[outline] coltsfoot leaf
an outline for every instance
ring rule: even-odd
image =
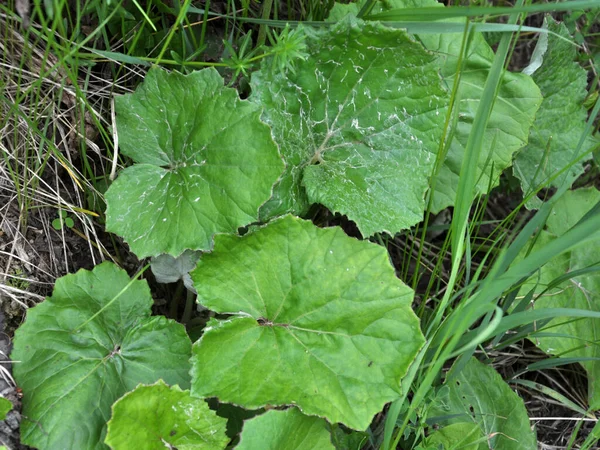
[[[540,88],[544,98],[542,104],[530,133],[529,144],[516,155],[513,174],[521,181],[523,192],[527,194],[537,189],[539,185],[559,186],[566,182],[570,184],[583,172],[583,161],[579,162],[549,184],[549,179],[580,156],[587,154],[587,159],[592,159],[591,150],[600,145],[600,140],[588,135],[578,152],[577,147],[586,125],[587,112],[583,104],[587,94],[587,73],[575,60],[577,56],[577,47],[567,41],[571,38],[565,26],[548,17],[548,29],[562,36],[565,40],[553,35],[548,35],[547,51],[544,55],[542,64],[532,76]],[[529,208],[538,208],[542,203],[536,196],[525,205]]]
[[[598,264],[600,257],[600,234],[598,239],[594,239],[554,258],[542,267],[539,272],[524,284],[521,293],[535,288],[533,308],[537,310],[545,308],[571,308],[600,312],[600,271],[585,272],[549,289],[548,285],[558,278],[579,270]],[[595,410],[600,409],[600,336],[600,324],[598,319],[588,318],[557,317],[539,330],[541,336],[531,335],[531,341],[546,353],[571,358],[592,358],[581,363],[588,374],[588,392],[590,407]],[[536,241],[531,251],[535,252],[561,236],[573,226],[600,201],[600,193],[595,187],[566,192],[556,203],[547,221],[546,227]]]
[[[474,32],[468,50],[464,56],[463,67],[459,67],[462,42],[462,35],[449,33],[433,34],[419,34],[418,38],[426,48],[435,54],[447,89],[451,91],[460,68],[460,79],[456,95],[457,103],[448,137],[450,141],[448,152],[438,175],[433,196],[432,212],[436,213],[455,203],[459,175],[463,161],[464,152],[487,77],[495,55],[482,33]],[[483,139],[481,155],[478,165],[477,183],[476,187],[479,194],[486,194],[489,188],[498,185],[500,173],[512,164],[514,154],[527,144],[529,132],[542,99],[539,89],[531,78],[525,74],[506,71],[502,77],[501,82]],[[388,8],[419,7],[444,7],[436,0],[388,0]],[[449,19],[449,21],[460,21],[464,19]]]
[[[322,416],[333,422],[341,422],[354,429],[365,430],[375,413],[381,410],[384,404],[398,397],[401,379],[424,341],[417,318],[411,309],[413,291],[397,279],[383,247],[348,237],[339,228],[321,229],[308,222],[288,215],[244,237],[217,235],[213,252],[202,256],[197,267],[191,274],[201,304],[216,312],[232,314],[228,319],[210,321],[202,338],[194,344],[192,363],[192,395],[206,397],[218,397],[220,401],[237,404],[251,409],[271,405],[296,404],[305,414]]]
[[[480,446],[483,436],[481,429],[476,423],[468,422],[456,423],[445,426],[432,432],[425,440],[426,448],[437,449],[442,448],[445,450],[477,450],[488,446]]]
[[[285,174],[275,187],[273,197],[261,210],[261,217],[265,219],[289,212],[300,214],[312,203],[320,203],[332,210],[346,215],[356,223],[365,237],[384,230],[393,234],[422,220],[424,208],[424,196],[441,137],[448,95],[443,87],[435,57],[402,31],[348,17],[324,32],[305,29],[308,59],[296,63],[295,72],[282,73],[271,69],[267,60],[259,72],[253,74],[251,100],[264,107],[262,118],[268,123],[287,163]]]
[[[187,387],[189,383],[189,358],[191,354],[191,343],[183,326],[162,316],[151,317],[152,298],[146,281],[131,281],[126,272],[111,263],[105,262],[95,267],[93,271],[81,270],[58,279],[52,296],[28,311],[26,322],[15,332],[14,349],[10,358],[20,363],[14,365],[14,376],[23,391],[23,420],[21,424],[22,442],[40,449],[105,449],[104,437],[112,403],[140,383],[155,383],[160,377],[168,383]]]
[[[246,421],[243,428],[240,442],[236,450],[335,450],[331,442],[330,435],[326,428],[327,424],[323,419],[304,415],[296,408],[291,408],[284,411],[271,410],[261,415]]]
[[[218,416],[210,409],[204,400],[191,397],[188,391],[183,391],[177,386],[170,387],[161,380],[152,385],[140,385],[119,399],[112,407],[112,416],[108,424],[108,430],[105,442],[114,450],[163,450],[167,448],[176,448],[180,450],[217,450],[226,448],[229,440],[225,433],[227,420]]]
[[[497,450],[535,450],[537,446],[537,440],[530,427],[530,421],[522,399],[518,397],[493,368],[471,358],[458,374],[446,380],[445,385],[437,396],[434,404],[429,408],[428,417],[431,421],[436,417],[444,418],[441,425],[448,425],[465,423],[478,425],[485,440],[485,448]],[[461,443],[466,448],[472,445],[473,440]],[[455,434],[456,438],[464,439],[466,435],[460,436]]]
[[[117,121],[121,151],[137,163],[122,172],[106,193],[107,209],[106,229],[124,237],[138,257],[155,256],[165,253],[176,257],[186,250],[207,250],[211,248],[213,235],[220,232],[236,232],[238,228],[257,220],[259,207],[271,196],[273,186],[283,171],[284,164],[272,139],[269,127],[259,120],[260,108],[255,104],[241,100],[234,89],[224,87],[222,77],[213,69],[205,69],[185,76],[175,72],[169,73],[161,69],[153,69],[148,73],[144,82],[135,93],[116,98]]]

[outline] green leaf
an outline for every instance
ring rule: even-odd
[[[160,283],[174,283],[183,280],[185,287],[189,290],[195,292],[189,272],[195,267],[200,256],[200,252],[186,250],[181,255],[176,258],[167,254],[160,255],[151,259],[151,268],[156,280]]]
[[[485,438],[486,448],[497,450],[535,450],[537,447],[535,434],[531,430],[527,413],[523,402],[502,379],[494,369],[472,358],[459,373],[446,380],[444,393],[448,395],[436,397],[436,402],[429,410],[429,419],[433,420],[435,415],[440,417],[443,424],[448,425],[470,422],[479,426]]]
[[[302,450],[306,449],[317,450],[335,450],[330,440],[330,435],[326,428],[327,424],[323,419],[306,416],[295,408],[291,408],[284,411],[272,410],[245,422],[240,442],[235,450]]]
[[[299,214],[305,211],[310,203],[321,203],[355,221],[364,237],[383,231],[394,233],[423,220],[424,197],[440,137],[448,99],[440,79],[434,57],[401,31],[348,18],[326,30],[306,30],[307,60],[296,62],[295,71],[282,74],[272,69],[267,60],[259,71],[252,76],[252,101],[265,107],[262,118],[272,127],[275,140],[279,144],[287,166],[285,173],[275,188],[273,197],[261,210],[261,219],[265,219],[288,212]]]
[[[255,410],[248,410],[232,404],[224,403],[219,403],[214,397],[207,400],[210,408],[216,412],[218,416],[226,419],[227,425],[226,434],[232,441],[229,445],[235,445],[239,440],[239,436],[242,430],[244,422],[249,419],[265,412],[263,408]]]
[[[500,173],[512,164],[513,155],[527,143],[530,128],[542,100],[539,89],[529,76],[519,73],[513,73],[506,71],[503,76],[483,139],[481,156],[478,162],[478,177],[477,190],[479,194],[487,193],[489,187],[497,186]],[[456,96],[458,117],[454,117],[455,124],[450,131],[450,146],[442,167],[438,175],[433,198],[432,212],[436,213],[455,203],[459,175],[468,138],[472,130],[472,124],[495,53],[487,43],[482,33],[474,32],[460,74],[460,82]],[[425,47],[437,55],[437,61],[448,90],[451,90],[459,68],[459,59],[462,43],[462,35],[454,34],[419,34],[418,37]],[[444,6],[435,0],[393,0],[389,2],[391,8],[435,6],[442,8]],[[447,19],[451,22],[460,22],[465,19]]]
[[[191,345],[183,326],[161,316],[151,317],[152,298],[146,281],[131,281],[126,272],[110,263],[106,262],[95,267],[93,271],[81,270],[58,279],[52,296],[37,306],[28,310],[27,321],[15,332],[14,349],[10,358],[21,362],[14,366],[14,376],[24,393],[21,432],[23,443],[42,449],[70,448],[85,449],[100,449],[107,448],[103,443],[106,425],[113,402],[140,383],[152,383],[161,378],[168,383],[187,387],[189,383],[189,357],[191,353]]]
[[[6,416],[7,415],[9,411],[11,411],[13,407],[12,402],[7,399],[3,397],[0,397],[0,421],[1,421],[5,420]]]
[[[583,104],[587,94],[587,72],[576,61],[578,54],[577,47],[554,35],[548,34],[548,49],[543,58],[542,66],[531,76],[540,88],[544,98],[530,135],[529,144],[516,156],[513,173],[521,182],[523,192],[527,194],[537,189],[538,185],[548,185],[548,179],[582,155],[590,153],[584,160],[592,157],[591,152],[600,142],[596,137],[588,136],[578,152],[578,144],[586,126],[587,112]],[[583,161],[580,161],[549,184],[558,187],[566,182],[570,185],[583,171]],[[547,17],[548,29],[570,40],[569,32],[565,26]],[[526,204],[530,208],[539,208],[541,200],[534,198]]]
[[[213,253],[203,255],[196,269],[191,273],[201,304],[216,312],[233,314],[227,320],[210,321],[202,338],[194,344],[192,363],[192,394],[204,397],[217,396],[219,400],[251,408],[273,405],[297,404],[306,414],[323,416],[331,422],[341,422],[354,429],[365,430],[375,413],[381,410],[384,404],[398,397],[401,379],[424,341],[417,319],[410,307],[414,292],[397,279],[384,248],[368,242],[349,238],[339,228],[321,229],[306,221],[286,216],[242,237],[217,235]]]
[[[112,407],[112,416],[108,424],[108,430],[105,442],[113,449],[163,450],[167,448],[176,448],[180,450],[213,450],[224,449],[229,441],[225,433],[226,420],[217,416],[208,406],[203,399],[192,398],[188,391],[183,391],[177,386],[170,387],[160,380],[155,384],[148,386],[140,385],[119,399]]]
[[[478,450],[480,447],[480,440],[483,436],[481,429],[476,423],[455,423],[444,427],[431,433],[425,440],[426,445],[437,449],[441,445],[444,450]],[[484,444],[482,450],[488,448]]]
[[[122,152],[137,163],[123,171],[106,193],[107,209],[107,229],[124,237],[138,257],[153,256],[165,253],[177,256],[187,249],[206,250],[211,249],[213,234],[223,232],[236,232],[238,228],[257,220],[259,208],[271,195],[273,185],[281,174],[284,166],[267,125],[261,122],[259,108],[250,102],[240,100],[236,90],[223,87],[223,80],[213,68],[185,75],[152,69],[136,93],[116,98],[117,122]]]
[[[97,54],[112,61],[120,62],[126,64],[134,64],[144,66],[151,66],[151,63],[149,62],[133,56],[118,52],[106,51],[95,49],[90,50],[95,54]]]
[[[326,20],[328,22],[338,22],[344,19],[348,15],[356,17],[364,4],[365,0],[357,2],[343,3],[335,2],[334,6],[330,11],[328,16]]]
[[[600,312],[600,271],[584,273],[569,279],[558,285],[546,290],[553,281],[571,272],[600,263],[600,237],[554,258],[524,284],[520,292],[527,292],[534,288],[535,310],[546,308],[570,308]],[[531,341],[546,353],[564,357],[585,357],[600,358],[600,328],[598,319],[557,317],[537,331],[543,333],[543,337],[531,336]],[[557,202],[546,224],[546,230],[542,232],[532,249],[532,253],[539,250],[561,236],[574,225],[594,206],[600,201],[600,192],[594,188],[566,192]],[[589,401],[591,409],[600,409],[600,360],[581,361],[588,374]]]
[[[359,0],[359,1],[347,3],[343,3],[335,2],[334,6],[330,11],[328,16],[326,20],[328,22],[338,22],[344,19],[348,15],[356,18],[360,11],[366,4],[367,0]],[[377,1],[371,10],[370,14],[380,13],[382,10],[383,1]]]
[[[368,441],[369,435],[367,432],[350,430],[348,431],[344,430],[341,426],[333,425],[331,432],[331,440],[336,450],[361,450]]]

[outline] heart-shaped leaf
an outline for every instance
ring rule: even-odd
[[[352,18],[347,18],[328,29],[321,31],[306,30],[307,60],[296,62],[294,72],[281,73],[265,63],[260,72],[253,74],[251,100],[265,107],[262,118],[270,125],[287,164],[286,172],[275,188],[273,198],[260,210],[263,219],[288,212],[301,213],[312,203],[322,203],[333,211],[340,212],[356,222],[364,237],[383,231],[394,233],[423,220],[424,196],[441,137],[448,98],[442,85],[435,57],[401,30],[388,28],[376,23],[365,23]]]
[[[27,320],[15,333],[14,348],[10,358],[20,363],[14,365],[14,376],[23,391],[23,421],[21,425],[22,442],[40,449],[105,449],[104,436],[112,403],[140,383],[155,383],[160,377],[168,383],[187,387],[189,383],[189,357],[191,353],[191,344],[183,326],[162,316],[151,317],[152,298],[146,281],[131,281],[126,272],[111,263],[105,262],[95,267],[93,272],[82,270],[58,279],[52,296],[28,311]]]
[[[222,401],[253,408],[271,405],[297,404],[306,414],[323,416],[332,422],[341,422],[354,429],[366,429],[375,413],[399,395],[400,381],[424,341],[417,319],[411,309],[413,291],[397,279],[383,247],[348,237],[339,228],[319,229],[310,222],[287,216],[243,237],[217,235],[213,253],[203,255],[192,275],[200,303],[212,310],[234,315],[226,320],[209,322],[202,338],[193,346],[192,394],[203,397],[217,397]]]
[[[273,185],[281,174],[284,166],[268,126],[259,120],[260,108],[250,102],[240,100],[234,89],[224,87],[222,77],[212,68],[184,75],[153,68],[135,93],[117,98],[116,103],[119,138],[122,152],[137,163],[123,171],[106,193],[107,209],[106,229],[124,237],[138,257],[153,256],[165,253],[177,256],[187,249],[198,250],[211,249],[213,234],[221,232],[236,232],[238,228],[257,220],[259,207],[270,197]]]
[[[112,416],[108,424],[106,443],[114,450],[142,449],[147,450],[162,450],[170,448],[181,450],[215,450],[224,449],[229,441],[225,433],[227,419],[220,418],[210,409],[204,400],[191,397],[188,391],[183,391],[177,386],[170,387],[161,380],[151,386],[141,385],[118,400],[112,407]]]
[[[271,410],[261,415],[246,421],[243,428],[240,443],[235,450],[336,450],[331,442],[330,435],[326,428],[327,424],[324,420],[316,417],[310,417],[303,414],[295,408],[291,408],[284,411]]]

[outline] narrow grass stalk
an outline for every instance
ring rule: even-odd
[[[454,213],[451,229],[452,269],[448,286],[444,296],[438,307],[434,318],[427,329],[426,335],[429,341],[438,331],[456,284],[461,262],[464,252],[465,235],[468,224],[469,213],[474,196],[474,189],[476,181],[476,171],[485,130],[493,106],[504,68],[504,64],[509,50],[512,35],[504,35],[501,40],[494,60],[490,69],[473,123],[472,131],[467,142],[460,174]],[[449,341],[445,347],[439,346],[431,360],[432,364],[418,382],[418,386],[403,422],[397,431],[393,446],[383,446],[384,450],[390,450],[396,448],[410,417],[425,398],[447,359],[453,352],[462,334],[461,330],[466,330],[482,313],[491,312],[487,304],[487,311],[475,311],[476,314],[453,314],[452,319],[459,322],[454,330],[447,330],[444,334],[443,342]],[[519,16],[515,13],[510,17],[509,24],[516,24]],[[494,321],[494,330],[497,325]]]
[[[434,7],[395,9],[367,17],[372,20],[390,21],[403,20],[425,21],[438,20],[461,17],[474,17],[490,15],[511,15],[521,13],[531,13],[554,12],[580,10],[591,8],[598,8],[598,0],[574,0],[570,1],[547,3],[540,3],[524,5],[522,1],[518,5],[507,7],[497,7],[493,6],[483,7],[476,7],[472,6],[440,8]]]

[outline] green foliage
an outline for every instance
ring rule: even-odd
[[[208,406],[204,400],[191,397],[188,391],[183,391],[177,386],[170,387],[160,380],[151,386],[140,385],[119,399],[112,407],[112,416],[108,424],[108,429],[105,442],[114,450],[124,449],[159,450],[166,448],[176,448],[180,450],[211,450],[224,449],[230,439],[225,435],[226,420],[217,416]]]
[[[262,117],[270,126],[287,164],[286,171],[275,187],[273,197],[260,211],[263,220],[288,212],[304,213],[310,203],[322,203],[333,211],[340,212],[356,222],[364,236],[383,231],[394,233],[417,223],[423,218],[424,197],[441,134],[448,98],[442,88],[434,58],[402,31],[349,18],[326,30],[320,31],[307,30],[306,42],[308,59],[297,62],[295,71],[284,74],[271,70],[266,60],[261,71],[253,74],[251,101],[265,107]]]
[[[436,176],[436,182],[431,211],[436,213],[447,207],[455,204],[460,171],[462,166],[467,142],[473,130],[472,125],[495,54],[481,33],[475,32],[470,36],[469,44],[465,52],[461,54],[462,40],[451,34],[417,34],[418,38],[427,49],[435,53],[447,89],[452,90],[455,79],[459,75],[458,89],[455,94],[456,103],[442,166]],[[500,173],[512,164],[513,157],[527,142],[531,126],[542,99],[539,89],[530,77],[521,73],[513,73],[506,71],[502,77],[500,86],[482,139],[480,158],[477,164],[476,182],[476,194],[488,193],[489,188],[498,185]],[[443,7],[435,0],[391,0],[391,7]],[[465,23],[463,19],[450,19],[451,22]]]
[[[271,45],[271,49],[269,53],[273,55],[273,60],[272,65],[282,73],[289,71],[295,74],[295,62],[298,60],[306,60],[309,56],[306,50],[305,36],[302,28],[291,30],[288,23],[280,34],[269,32],[267,35]]]
[[[120,26],[126,35],[123,55],[110,50],[100,54],[131,64],[160,60],[189,73],[191,67],[210,65],[231,71],[233,86],[241,74],[252,79],[249,100],[242,100],[214,68],[183,75],[152,68],[136,92],[116,99],[118,137],[123,155],[133,160],[106,192],[106,228],[124,238],[139,258],[150,256],[155,279],[197,292],[197,303],[211,310],[211,321],[192,330],[198,340],[192,347],[183,327],[163,317],[149,317],[153,301],[147,285],[108,263],[58,279],[53,295],[31,311],[14,339],[15,378],[24,391],[23,440],[40,448],[181,448],[297,449],[312,448],[358,450],[366,443],[389,450],[405,444],[417,449],[534,449],[535,439],[522,401],[492,368],[470,357],[476,348],[495,337],[492,347],[512,337],[504,332],[516,328],[549,354],[579,360],[589,374],[591,408],[599,408],[597,355],[598,229],[591,227],[600,193],[592,189],[565,194],[526,255],[527,239],[542,227],[551,204],[546,204],[505,251],[497,251],[498,239],[475,274],[469,272],[475,253],[465,237],[472,199],[497,184],[500,173],[516,158],[515,171],[530,188],[590,150],[595,137],[583,142],[580,153],[561,152],[555,145],[575,150],[586,119],[584,82],[571,48],[551,34],[541,67],[531,77],[503,70],[510,39],[503,35],[496,55],[479,32],[468,32],[465,21],[476,9],[444,8],[433,0],[394,0],[335,6],[325,27],[291,26],[266,20],[278,5],[268,0],[262,7],[258,41],[236,21],[222,54],[202,59],[208,10],[152,0],[148,5],[90,2],[110,27]],[[452,269],[444,290],[418,296],[425,334],[412,308],[415,293],[397,278],[385,247],[348,237],[340,228],[320,228],[302,218],[316,202],[354,221],[365,238],[380,232],[396,233],[422,221],[428,192],[432,192],[431,213],[456,204],[452,232]],[[532,311],[497,307],[505,294],[516,296],[516,285],[535,271],[521,291],[534,295]],[[443,19],[409,26],[416,34],[408,35],[399,24],[358,20],[368,7],[383,18]],[[59,4],[47,2],[59,34],[66,36]],[[204,15],[203,25],[191,32],[187,13]],[[54,227],[73,226],[65,210],[61,212]],[[542,156],[550,163],[539,169],[525,162]],[[194,296],[189,293],[183,323],[190,319]],[[303,15],[330,10],[311,2]],[[561,308],[566,316],[542,315],[548,308]],[[442,384],[442,368],[459,355]],[[568,120],[558,120],[563,103],[571,113]],[[510,13],[548,6],[517,5]],[[513,13],[504,31],[519,28]],[[550,29],[568,37],[564,28],[551,22]],[[89,200],[101,212],[100,197]],[[271,24],[284,27],[277,34],[268,28]],[[560,132],[566,143],[547,135]],[[488,260],[498,257],[487,275]],[[243,21],[251,10],[245,2]]]
[[[411,309],[412,291],[396,278],[384,249],[379,246],[349,238],[339,229],[321,229],[306,221],[287,216],[243,237],[217,235],[213,252],[202,257],[192,275],[200,303],[215,312],[234,314],[225,320],[210,321],[201,339],[193,345],[192,395],[216,398],[252,409],[269,405],[297,404],[305,413],[318,415],[359,430],[366,429],[375,413],[397,396],[401,379],[423,342],[417,319]]]
[[[186,288],[190,290],[194,290],[192,281],[189,273],[195,266],[200,256],[200,252],[186,250],[181,255],[175,258],[167,253],[151,259],[151,268],[156,280],[160,283],[174,283],[182,280]]]
[[[331,427],[331,440],[336,450],[360,450],[368,441],[369,437],[369,433],[351,430],[345,430],[340,426],[336,425]]]
[[[15,333],[14,348],[10,358],[21,363],[14,365],[14,375],[23,391],[23,421],[20,426],[23,443],[42,449],[65,448],[106,449],[103,442],[112,403],[140,383],[152,383],[161,378],[170,384],[189,386],[189,358],[191,354],[191,345],[183,326],[161,316],[150,317],[152,300],[146,281],[132,281],[124,271],[109,263],[101,263],[90,272],[82,270],[57,280],[53,295],[37,306],[28,311],[27,320]]]
[[[446,378],[445,383],[428,412],[430,421],[437,417],[439,423],[446,425],[459,424],[477,425],[481,429],[481,434],[485,439],[480,448],[492,448],[496,450],[533,450],[537,448],[535,435],[531,430],[527,413],[523,402],[502,379],[494,369],[471,358],[464,367],[451,370]],[[481,437],[476,435],[477,439],[469,440],[471,446]],[[466,425],[463,430],[470,430]],[[462,434],[463,438],[471,436]]]
[[[12,410],[13,406],[11,402],[7,399],[3,397],[0,397],[0,421],[6,420],[5,419],[8,412]]]
[[[534,288],[534,301],[532,308],[537,311],[546,308],[574,308],[591,311],[600,311],[600,233],[595,238],[576,248],[553,259],[523,285],[521,292],[525,293]],[[595,318],[584,318],[558,317],[547,323],[541,322],[529,339],[547,353],[563,357],[580,358],[588,374],[589,400],[591,409],[600,409],[600,348],[598,344],[600,337],[599,321]],[[533,245],[532,253],[550,244],[565,233],[578,222],[600,202],[600,192],[594,188],[588,188],[566,193],[556,204],[546,226]]]
[[[60,231],[65,225],[67,228],[71,228],[74,226],[74,222],[72,218],[68,216],[68,212],[64,210],[60,210],[59,217],[55,219],[52,221],[52,225],[55,230]]]
[[[304,416],[297,408],[291,408],[284,411],[272,410],[245,422],[240,444],[235,449],[240,450],[302,450],[306,449],[321,450],[334,450],[327,427],[327,423],[321,418]]]
[[[254,63],[253,59],[259,50],[256,48],[252,49],[252,33],[251,31],[246,34],[242,40],[238,50],[235,50],[229,41],[223,40],[226,52],[230,55],[228,58],[223,59],[223,61],[228,68],[234,71],[233,79],[235,79],[241,74],[248,77],[248,70],[252,68]]]
[[[577,52],[573,44],[569,42],[570,36],[565,26],[548,17],[548,29],[562,36],[566,41],[552,34],[547,37],[547,50],[543,56],[542,65],[531,75],[539,87],[544,97],[543,103],[530,133],[529,144],[516,156],[513,173],[520,179],[524,194],[535,192],[539,186],[560,186],[564,183],[571,184],[583,171],[583,162],[591,157],[591,150],[600,145],[600,140],[592,136],[587,136],[583,142],[579,142],[583,134],[588,113],[583,103],[587,95],[587,73],[575,60]],[[542,201],[534,197],[528,203],[529,208],[538,208]],[[558,174],[563,169],[567,169],[564,173]]]
[[[489,448],[480,441],[484,440],[487,441],[486,437],[482,439],[483,434],[477,423],[460,422],[445,426],[442,428],[431,433],[426,439],[423,449],[430,448],[437,449],[441,447],[445,450],[475,450]]]
[[[156,69],[149,71],[145,82],[134,94],[118,98],[116,102],[119,137],[123,152],[137,163],[123,171],[106,193],[106,229],[122,235],[139,257],[156,256],[162,253],[178,256],[186,249],[209,250],[214,234],[220,232],[236,232],[238,228],[257,220],[259,206],[269,198],[272,186],[283,169],[283,163],[271,138],[269,128],[259,120],[260,109],[252,103],[240,100],[236,91],[223,86],[223,80],[214,69],[208,69],[185,76]],[[243,141],[243,153],[239,150]]]

